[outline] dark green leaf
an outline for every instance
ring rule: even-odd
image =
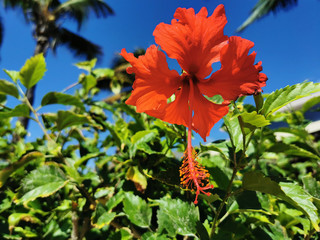
[[[178,234],[185,236],[195,236],[197,231],[196,229],[197,223],[199,220],[199,215],[198,208],[191,204],[184,202],[179,199],[172,199],[164,198],[156,201],[159,202],[159,210],[157,211],[158,223],[159,227],[158,228],[158,232],[161,233],[166,230],[170,236],[174,237]]]
[[[152,210],[145,201],[138,196],[136,196],[132,193],[129,192],[125,193],[125,198],[123,202],[124,207],[123,209],[126,214],[131,222],[136,225],[143,228],[148,228],[151,222],[152,212]]]
[[[19,94],[18,90],[15,85],[5,80],[1,80],[0,78],[0,94],[3,94],[8,95],[6,94],[13,96],[17,98],[19,98]]]
[[[52,104],[56,104],[71,105],[78,107],[84,110],[84,105],[79,98],[76,97],[71,95],[57,92],[49,92],[42,98],[41,105],[43,106]]]
[[[27,60],[24,66],[21,68],[20,73],[20,80],[23,85],[28,89],[35,85],[36,83],[42,79],[46,71],[46,64],[45,59],[42,53],[41,53]]]
[[[58,130],[61,130],[65,128],[77,125],[85,124],[89,124],[90,122],[89,118],[86,116],[78,114],[76,114],[70,111],[58,111],[57,124],[57,125]]]

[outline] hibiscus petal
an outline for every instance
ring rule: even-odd
[[[262,69],[261,62],[255,65],[254,64],[256,53],[254,52],[248,55],[249,50],[254,46],[253,42],[239,37],[230,37],[229,42],[221,51],[221,69],[214,73],[212,75],[206,82],[199,82],[198,86],[199,86],[201,93],[210,97],[217,95],[221,95],[226,101],[235,100],[240,96],[253,94],[257,92],[261,92],[261,87],[265,86],[267,78],[265,74],[259,73]]]
[[[155,45],[148,48],[144,56],[140,56],[137,58],[131,53],[127,53],[125,49],[122,49],[121,54],[132,66],[127,68],[127,72],[130,74],[135,73],[135,80],[132,93],[126,103],[137,107],[137,112],[144,112],[152,116],[159,118],[163,117],[167,104],[167,99],[178,89],[181,82],[181,78],[176,70],[169,70],[165,54],[159,50]]]
[[[189,96],[189,92],[190,86],[189,88],[188,84],[184,84],[175,94],[175,99],[173,102],[169,103],[167,109],[166,107],[166,112],[162,120],[173,124],[183,125],[188,128],[189,110],[188,100]]]
[[[193,103],[194,114],[193,117],[193,130],[200,134],[204,141],[206,141],[206,137],[210,135],[210,131],[212,128],[221,118],[227,114],[229,109],[227,104],[215,104],[206,99],[201,93],[196,84],[194,87],[194,98],[192,99]]]
[[[192,75],[194,75],[199,79],[203,79],[212,73],[212,63],[219,61],[220,58],[219,53],[221,48],[226,44],[227,38],[223,33],[223,28],[227,22],[223,5],[219,5],[210,17],[207,17],[208,13],[206,7],[202,8],[198,14],[195,14],[193,9],[178,8],[175,13],[171,24],[160,23],[156,28],[153,33],[155,40],[168,55],[171,58],[177,59],[182,69]]]

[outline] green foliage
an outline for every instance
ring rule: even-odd
[[[42,53],[41,53],[27,60],[24,65],[21,69],[19,75],[20,80],[23,85],[28,89],[32,87],[38,83],[43,77],[46,71],[46,65],[44,57]]]
[[[244,104],[243,99],[230,105],[230,112],[224,119],[223,130],[229,134],[229,139],[200,145],[197,149],[199,162],[210,172],[209,182],[215,186],[209,197],[200,193],[198,205],[194,205],[194,192],[181,188],[179,181],[179,169],[182,155],[186,146],[186,132],[184,127],[169,124],[143,114],[137,113],[133,107],[123,104],[129,95],[123,90],[125,83],[113,69],[95,69],[95,60],[83,62],[75,65],[87,73],[81,73],[74,94],[59,92],[43,93],[40,108],[33,108],[26,102],[19,102],[13,107],[6,106],[6,95],[14,96],[21,101],[26,101],[23,95],[19,95],[20,82],[28,88],[40,80],[45,68],[38,68],[42,58],[29,60],[23,68],[24,78],[17,71],[5,71],[14,84],[1,79],[0,144],[0,228],[0,239],[145,239],[237,239],[241,240],[280,239],[318,239],[320,203],[319,139],[304,128],[311,122],[304,115],[320,101],[317,97],[307,101],[302,109],[290,112],[276,112],[280,108],[297,99],[319,90],[318,84],[308,82],[286,87],[269,94],[265,99],[261,94],[254,96],[256,105]],[[34,141],[26,142],[23,137],[26,133],[19,123],[13,126],[13,119],[20,116],[29,116],[29,109],[33,113],[32,118],[43,132]],[[107,81],[109,95],[118,97],[113,102],[98,98],[106,91],[99,88],[101,81]],[[62,104],[65,110],[48,111],[48,105]],[[275,128],[273,122],[282,122],[285,127]],[[12,136],[18,136],[17,142],[12,145]],[[220,101],[218,96],[211,101]]]

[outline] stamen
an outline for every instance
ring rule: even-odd
[[[209,183],[209,178],[210,174],[208,172],[197,160],[196,151],[192,147],[192,152],[191,156],[188,156],[188,151],[186,150],[183,157],[183,162],[180,168],[180,175],[181,185],[185,187],[185,188],[196,192],[196,197],[194,203],[197,204],[198,202],[198,195],[201,193],[205,194],[208,196],[211,194],[205,190],[213,189],[213,185]]]

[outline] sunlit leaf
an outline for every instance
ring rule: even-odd
[[[308,95],[312,93],[320,91],[320,84],[318,83],[306,82],[294,85],[285,87],[286,88],[279,89],[272,93],[267,97],[261,110],[264,115],[267,116],[293,101]]]
[[[94,59],[93,59],[89,61],[85,61],[77,63],[74,65],[76,66],[80,69],[87,70],[85,71],[91,72],[91,70],[95,67],[97,60],[95,57]]]
[[[46,64],[45,59],[42,53],[41,53],[27,60],[22,68],[21,67],[20,74],[20,80],[23,85],[28,89],[34,86],[39,81],[42,79],[46,71]]]
[[[179,234],[185,236],[195,236],[196,232],[197,232],[196,228],[197,222],[199,219],[199,213],[198,208],[188,202],[184,202],[179,199],[172,199],[164,198],[156,201],[159,203],[159,209],[157,212],[158,223],[159,227],[158,228],[158,232],[161,233],[167,231],[169,235],[173,237]]]

